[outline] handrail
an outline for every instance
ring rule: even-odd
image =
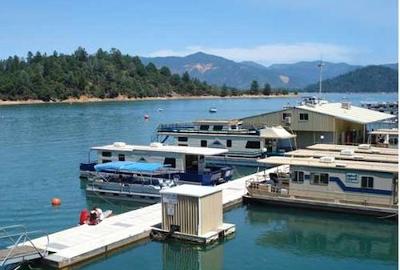
[[[26,226],[21,224],[13,225],[2,227],[0,227],[0,231],[4,235],[0,235],[0,239],[8,239],[13,244],[10,246],[8,246],[9,251],[5,258],[0,262],[0,267],[3,267],[10,258],[14,250],[19,246],[23,246],[29,243],[35,250],[41,258],[42,258],[48,254],[49,237],[48,233],[41,230],[27,231]],[[44,250],[39,250],[34,244],[30,236],[38,233],[46,234],[45,235],[47,242]],[[16,229],[21,227],[23,231],[19,233],[17,232],[7,232],[12,229]],[[12,238],[18,236],[16,239]]]

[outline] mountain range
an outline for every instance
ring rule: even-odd
[[[319,81],[319,72],[318,65],[320,61],[299,62],[292,64],[273,64],[268,67],[251,61],[236,62],[222,57],[208,54],[202,52],[199,52],[182,57],[173,56],[163,57],[140,57],[145,64],[152,62],[159,68],[166,65],[172,72],[181,74],[187,71],[191,77],[194,77],[211,84],[219,86],[225,85],[242,89],[248,89],[252,80],[257,80],[261,88],[265,83],[269,83],[273,87],[277,87],[302,89]],[[323,79],[330,79],[347,73],[363,67],[358,65],[352,65],[345,63],[340,63],[324,62],[323,73],[322,72]],[[393,68],[397,69],[397,64],[388,64],[387,67]]]

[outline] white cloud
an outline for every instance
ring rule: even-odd
[[[194,53],[199,51],[220,56],[237,61],[253,61],[265,64],[280,63],[292,63],[300,61],[306,61],[317,60],[321,58],[326,61],[342,62],[351,62],[355,51],[348,47],[333,44],[323,43],[302,43],[286,44],[280,43],[278,44],[268,44],[247,48],[240,48],[236,47],[230,48],[215,48],[200,46],[191,46],[187,47],[182,50],[160,50],[150,53],[149,56],[183,56]]]

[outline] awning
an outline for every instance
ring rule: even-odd
[[[290,133],[282,127],[280,126],[276,126],[278,127],[266,127],[260,130],[260,136],[264,138],[270,138],[283,139],[287,139],[296,137],[296,135]]]
[[[120,161],[116,161],[114,162],[110,162],[106,163],[98,164],[94,166],[97,172],[116,171],[141,172],[154,172],[164,168],[164,165],[160,163],[148,163],[140,162]]]

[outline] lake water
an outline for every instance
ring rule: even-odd
[[[267,99],[216,99],[194,100],[168,100],[79,104],[64,104],[0,106],[0,225],[25,224],[30,229],[51,232],[77,225],[80,209],[96,205],[121,212],[144,206],[135,203],[125,204],[98,199],[88,199],[79,180],[79,162],[87,160],[88,151],[91,146],[121,141],[138,144],[149,144],[157,124],[206,118],[237,118],[277,110],[288,104],[295,105],[299,98],[271,98]],[[298,210],[278,209],[256,206],[243,206],[225,213],[225,221],[237,224],[237,232],[235,237],[208,250],[204,250],[174,242],[164,243],[150,242],[121,251],[105,259],[101,259],[86,265],[81,269],[124,269],[128,268],[145,269],[287,269],[291,268],[306,269],[397,269],[397,224],[372,218]],[[397,95],[384,93],[375,95],[349,94],[325,94],[329,101],[339,101],[345,98],[355,104],[365,101],[397,101]],[[62,207],[54,208],[50,205],[51,197],[61,197]],[[218,114],[208,114],[208,108],[214,106],[218,108]],[[143,115],[149,113],[150,119],[145,121]],[[238,175],[246,173],[240,169]],[[163,112],[158,112],[158,108],[163,108]]]

